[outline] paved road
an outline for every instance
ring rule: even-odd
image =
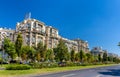
[[[44,75],[34,76],[35,77],[120,77],[120,65],[116,65],[116,66],[105,67],[97,68],[88,69],[80,70],[70,71],[57,73]]]

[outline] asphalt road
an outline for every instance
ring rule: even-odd
[[[120,77],[120,65],[115,65],[117,66],[102,67],[98,68],[87,69],[81,70],[70,71],[57,73],[49,74],[45,75],[33,76],[34,77]]]

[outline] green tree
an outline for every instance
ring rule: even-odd
[[[54,59],[54,53],[52,49],[48,49],[46,53],[46,60],[48,60],[53,61]]]
[[[75,61],[77,61],[78,63],[79,59],[79,53],[75,53]]]
[[[14,43],[9,40],[11,39],[5,38],[4,41],[4,48],[5,52],[9,55],[11,59],[14,59],[15,57],[16,51],[15,53],[15,48]]]
[[[67,58],[66,56],[66,61],[70,61],[71,58],[70,53],[71,52],[67,52],[66,54]]]
[[[41,58],[41,61],[44,61],[45,60],[45,56],[47,49],[45,44],[44,46],[42,42],[40,42],[37,44],[37,48],[36,48],[38,55],[37,55],[40,60]]]
[[[25,62],[28,58],[28,54],[27,53],[29,52],[29,48],[31,47],[28,46],[22,46],[21,51],[21,56],[22,60],[25,60]]]
[[[83,60],[83,62],[88,62],[87,59],[87,57],[85,53]]]
[[[92,56],[91,53],[86,53],[87,58],[87,62],[89,62],[90,64]]]
[[[20,58],[22,45],[23,43],[23,41],[22,36],[19,32],[16,40],[15,45],[16,52],[19,58]]]
[[[96,55],[94,55],[94,62],[98,62],[98,56]]]
[[[91,62],[94,62],[95,59],[93,54],[91,57]]]
[[[40,62],[41,59],[40,52],[36,52],[35,56],[37,61]]]
[[[113,62],[118,63],[120,63],[120,59],[117,57],[113,57]]]
[[[98,54],[98,59],[100,63],[102,60],[101,54]]]
[[[106,62],[108,58],[107,57],[107,53],[105,51],[103,54],[103,62]]]
[[[45,43],[43,50],[43,57],[45,60],[47,49],[47,47]]]
[[[35,61],[35,55],[36,51],[33,47],[29,47],[29,51],[27,52],[28,58],[29,59],[33,62]]]
[[[74,62],[75,60],[75,52],[72,48],[71,54],[70,52],[71,56],[71,61]]]
[[[81,49],[80,53],[79,51],[80,61],[83,62],[85,55],[85,54]]]
[[[69,60],[70,56],[69,58],[69,54],[67,46],[66,46],[64,41],[61,39],[60,38],[59,45],[58,43],[57,48],[54,48],[55,58],[57,61],[61,61],[65,60],[65,61]]]
[[[34,48],[29,46],[22,46],[21,51],[21,56],[22,60],[27,61],[27,60],[31,60],[32,62],[35,61],[35,54],[36,52]]]
[[[112,56],[108,56],[108,61],[113,62],[113,57]]]

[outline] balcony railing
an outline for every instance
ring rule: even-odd
[[[36,33],[43,35],[45,35],[45,31],[33,29],[34,30],[31,32]]]

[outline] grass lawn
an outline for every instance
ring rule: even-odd
[[[30,75],[43,74],[57,72],[61,72],[71,70],[77,70],[81,69],[92,68],[106,66],[111,66],[116,64],[108,64],[106,65],[98,65],[84,66],[79,66],[67,67],[63,67],[49,68],[36,69],[24,70],[0,70],[0,77],[11,77],[16,76],[14,77],[21,75],[21,76],[24,75],[22,76],[26,75],[27,77],[28,73]]]

